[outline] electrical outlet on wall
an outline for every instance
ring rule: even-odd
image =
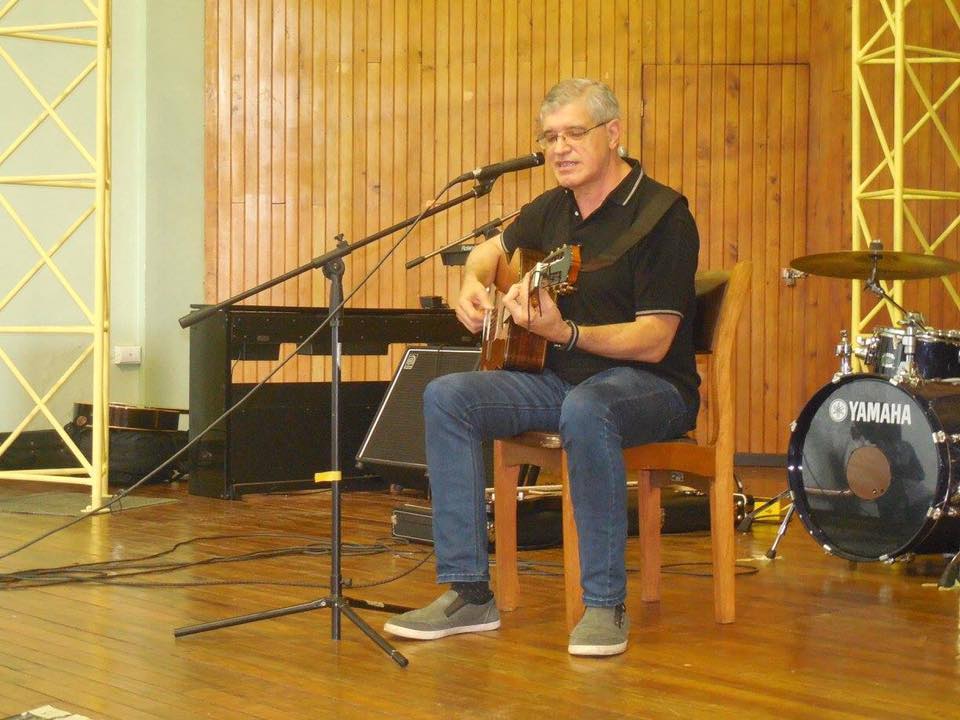
[[[142,355],[141,346],[114,346],[113,353],[113,360],[115,365],[139,365],[142,361]]]

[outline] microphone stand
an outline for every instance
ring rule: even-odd
[[[178,320],[182,328],[186,328],[264,290],[314,268],[322,268],[325,277],[331,280],[329,307],[331,340],[331,470],[317,474],[317,482],[331,482],[331,568],[330,595],[313,601],[180,628],[173,633],[177,637],[323,608],[332,609],[331,639],[339,641],[341,632],[341,612],[401,667],[406,667],[409,661],[382,637],[353,610],[352,606],[389,612],[402,612],[410,608],[380,603],[369,603],[348,598],[342,594],[343,584],[341,569],[341,510],[339,448],[339,409],[341,354],[339,331],[342,321],[344,257],[372,242],[471,199],[482,197],[490,192],[497,177],[480,180],[470,191],[351,244],[347,243],[341,234],[336,236],[336,248],[297,268],[258,285],[217,304],[194,311]]]

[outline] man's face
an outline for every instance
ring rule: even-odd
[[[552,168],[559,184],[571,190],[575,190],[599,179],[610,160],[610,154],[617,146],[619,137],[615,131],[619,121],[614,120],[594,128],[578,139],[571,139],[566,132],[581,132],[597,125],[597,121],[592,118],[584,102],[580,100],[562,106],[544,117],[541,135],[546,137],[561,136],[545,150],[546,159]]]

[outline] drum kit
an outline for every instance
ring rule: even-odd
[[[878,281],[937,277],[960,271],[960,262],[936,256],[884,251],[878,242],[867,251],[814,254],[795,259],[790,265],[803,273],[866,281],[866,287],[899,309],[904,316],[898,328],[879,328],[871,335],[851,342],[845,330],[837,347],[839,369],[830,382],[815,393],[792,424],[787,461],[789,493],[793,498],[767,557],[772,558],[794,512],[828,553],[856,562],[905,560],[924,553],[957,553],[947,570],[953,569],[952,586],[960,556],[960,331],[929,328],[920,314],[906,311],[886,293]],[[868,372],[853,371],[853,357],[858,357]]]

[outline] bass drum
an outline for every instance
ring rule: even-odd
[[[960,550],[960,521],[956,509],[960,462],[958,446],[960,427],[960,384],[927,381],[915,387],[895,385],[884,376],[855,374],[834,381],[817,391],[793,425],[788,454],[788,480],[797,513],[813,537],[830,553],[853,561],[889,561],[906,554],[953,552]]]

